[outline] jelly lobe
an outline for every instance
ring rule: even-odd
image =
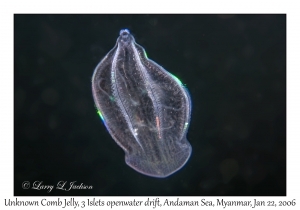
[[[94,100],[97,108],[101,114],[106,127],[113,138],[117,143],[125,152],[125,159],[127,164],[138,172],[149,176],[162,178],[170,175],[182,168],[190,157],[192,149],[186,138],[186,134],[188,129],[191,111],[191,102],[189,94],[180,81],[146,56],[144,49],[139,45],[135,43],[134,37],[126,29],[120,31],[120,35],[115,46],[103,59],[95,69],[92,80],[92,88]]]

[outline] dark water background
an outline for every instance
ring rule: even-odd
[[[14,15],[14,195],[174,195],[199,195],[203,196],[246,195],[286,195],[286,15]],[[96,112],[91,91],[91,79],[94,69],[103,56],[114,46],[121,28],[128,28],[135,37],[136,41],[145,48],[149,58],[155,61],[180,79],[189,89],[192,100],[192,119],[187,137],[193,148],[192,156],[185,166],[178,172],[165,179],[151,178],[138,173],[125,164],[123,150],[113,141]],[[22,182],[43,181],[42,185],[56,185],[61,180],[92,185],[93,190],[75,190],[65,191],[54,189],[49,193],[45,190],[22,189]]]

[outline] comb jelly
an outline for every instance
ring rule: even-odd
[[[182,168],[188,160],[191,154],[192,148],[186,137],[187,131],[189,126],[191,110],[191,100],[188,92],[178,78],[168,72],[162,67],[148,58],[143,47],[137,44],[127,28],[120,31],[116,44],[99,63],[94,71],[92,79],[92,91],[95,104],[99,114],[111,136],[116,142],[125,151],[125,161],[130,167],[145,175],[161,178],[167,177]]]

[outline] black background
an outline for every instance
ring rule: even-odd
[[[14,15],[14,195],[185,195],[218,196],[231,195],[286,195],[286,15],[22,15]],[[179,171],[165,179],[152,178],[138,173],[125,164],[123,151],[111,138],[96,112],[91,91],[91,79],[95,66],[115,44],[121,28],[128,28],[135,37],[137,43],[143,46],[150,58],[178,77],[189,89],[192,100],[192,113],[191,122],[187,137],[193,148],[192,156],[185,166]],[[92,185],[93,190],[75,190],[65,191],[54,189],[49,193],[45,190],[22,189],[22,182],[43,181],[42,185],[56,185],[61,180]]]

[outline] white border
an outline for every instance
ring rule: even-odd
[[[0,20],[1,26],[0,40],[1,52],[0,84],[1,98],[1,143],[0,147],[1,161],[1,181],[0,202],[1,210],[4,205],[4,198],[9,199],[14,199],[13,194],[13,110],[13,32],[13,14],[18,13],[121,13],[194,13],[198,14],[217,13],[281,13],[287,13],[287,197],[257,197],[257,199],[266,200],[290,200],[296,198],[300,202],[299,195],[300,189],[299,179],[300,175],[299,160],[299,153],[300,109],[299,97],[300,93],[299,82],[299,59],[300,55],[299,34],[299,28],[300,24],[299,9],[297,1],[278,1],[270,0],[266,1],[260,0],[244,1],[238,0],[230,1],[193,1],[189,0],[181,1],[162,1],[158,0],[146,1],[132,1],[128,0],[116,1],[71,1],[53,0],[51,1],[25,0],[11,1],[5,0],[0,3],[1,16]],[[131,200],[134,198],[128,197],[104,197],[105,200]],[[225,197],[226,200],[250,200],[255,197]],[[19,200],[41,200],[43,197],[18,197]],[[220,197],[203,197],[207,200],[215,200]],[[85,200],[89,197],[74,197],[78,200]],[[58,199],[55,197],[47,197],[47,199],[52,200]],[[30,209],[40,209],[40,207],[30,207]],[[140,197],[139,200],[146,199],[146,197]],[[207,209],[202,207],[197,207],[197,209]],[[190,197],[192,201],[196,197]],[[275,209],[287,209],[278,207]],[[108,206],[103,209],[110,209]],[[300,203],[297,206],[299,209]]]

